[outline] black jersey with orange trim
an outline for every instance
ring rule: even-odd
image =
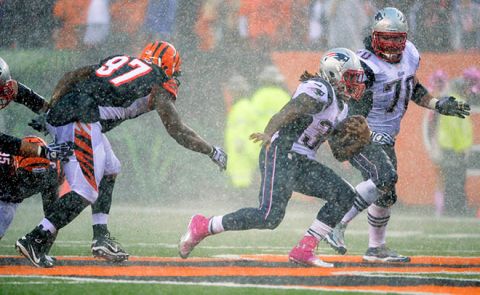
[[[6,153],[0,153],[0,180],[0,201],[16,203],[20,203],[25,199],[41,192],[43,198],[54,199],[58,197],[58,187],[61,180],[59,176],[61,172],[57,168],[52,166],[45,170],[32,172],[16,170],[13,156]]]
[[[84,123],[90,123],[100,121],[99,107],[128,107],[136,100],[146,96],[150,93],[154,85],[162,85],[170,79],[161,68],[156,65],[148,63],[136,57],[125,55],[115,55],[102,60],[99,64],[92,67],[92,72],[88,78],[77,83],[70,92],[61,97],[51,108],[47,117],[47,122],[54,126],[59,126],[78,121]]]

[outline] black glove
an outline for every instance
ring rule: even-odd
[[[54,161],[58,160],[63,161],[68,161],[68,157],[72,156],[74,151],[73,148],[73,142],[66,142],[58,144],[53,143],[46,146],[42,146],[41,149],[40,156],[49,159],[50,161]]]
[[[435,108],[440,114],[445,115],[452,116],[456,116],[461,118],[465,118],[465,116],[469,116],[470,114],[470,104],[466,103],[456,100],[456,98],[452,96],[448,96],[450,97],[444,97],[440,98],[438,102],[436,103]]]
[[[227,166],[227,155],[223,149],[219,147],[214,146],[212,147],[212,151],[209,155],[213,162],[219,166],[221,171],[225,170]]]
[[[47,115],[48,114],[44,113],[33,118],[30,123],[27,124],[32,127],[35,130],[46,135],[48,134],[48,131],[46,125],[46,119]]]

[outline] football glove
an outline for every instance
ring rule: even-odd
[[[215,146],[212,147],[212,151],[209,155],[213,162],[219,166],[221,171],[225,170],[227,166],[227,155],[223,149],[219,147]]]
[[[51,161],[58,161],[56,160],[64,161],[68,161],[68,157],[72,156],[73,154],[73,142],[65,142],[63,143],[57,144],[53,143],[46,146],[41,146],[40,154],[39,156],[49,159]]]
[[[456,100],[456,98],[452,96],[448,96],[450,97],[443,97],[439,99],[436,103],[435,108],[440,114],[445,115],[452,116],[456,116],[461,118],[465,118],[465,116],[469,116],[470,114],[470,105],[461,101]]]
[[[48,114],[44,113],[33,118],[28,124],[31,127],[35,130],[46,135],[48,134],[48,131],[46,125],[46,119],[47,115]]]

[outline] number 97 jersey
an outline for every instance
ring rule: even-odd
[[[103,60],[95,71],[95,78],[90,81],[98,87],[94,90],[100,106],[125,107],[131,105],[137,99],[148,95],[155,84],[161,85],[169,79],[161,68],[156,65],[147,62],[138,58],[125,55],[113,56]]]
[[[105,59],[98,64],[91,66],[91,72],[87,79],[81,81],[74,85],[72,90],[63,96],[53,105],[48,114],[47,118],[47,122],[53,126],[59,126],[78,121],[82,123],[91,123],[100,121],[102,113],[108,112],[115,114],[121,114],[136,101],[149,95],[154,85],[162,85],[169,80],[164,71],[158,66],[137,58],[125,55],[116,55]]]
[[[359,50],[357,54],[363,63],[365,68],[365,72],[373,74],[373,80],[371,75],[367,75],[371,80],[366,82],[368,89],[373,92],[373,106],[367,117],[367,119],[370,129],[375,132],[389,134],[393,139],[399,133],[401,120],[407,108],[412,95],[414,83],[414,78],[419,65],[420,57],[418,51],[412,43],[407,41],[406,47],[403,53],[402,60],[398,63],[389,63],[376,56],[374,53],[366,49]]]

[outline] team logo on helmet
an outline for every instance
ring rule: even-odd
[[[339,52],[332,52],[327,54],[326,53],[326,58],[334,58],[339,61],[344,62],[349,62],[347,61],[351,58],[347,55]]]
[[[383,16],[381,12],[378,12],[375,16],[375,18],[374,16],[375,21],[379,21],[383,20],[384,17]]]

